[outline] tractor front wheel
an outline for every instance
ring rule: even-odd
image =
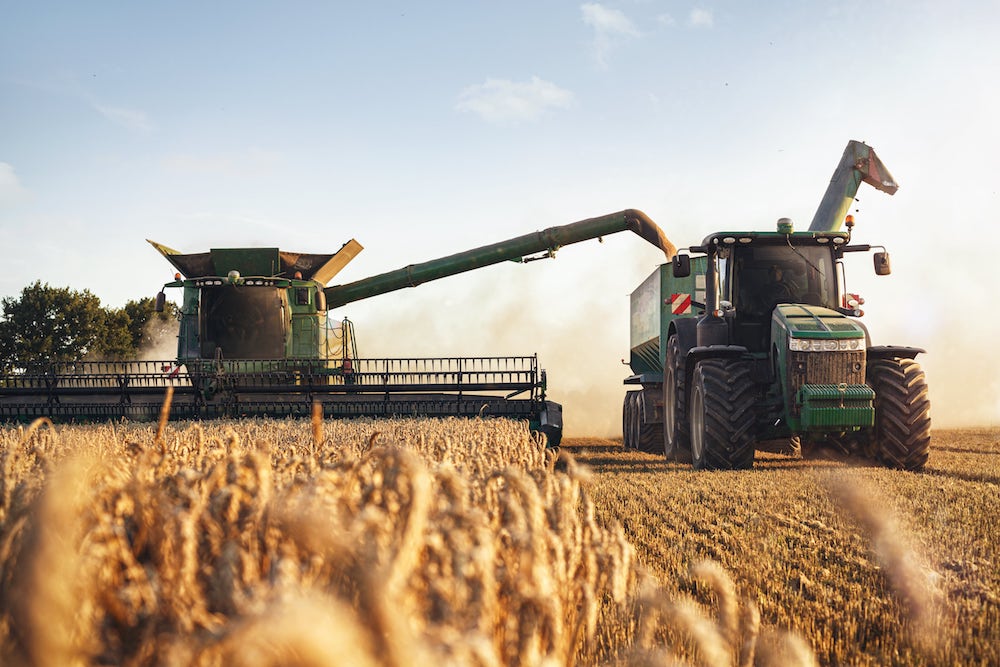
[[[925,376],[919,364],[911,359],[876,359],[867,364],[867,382],[875,393],[875,424],[873,436],[869,443],[868,453],[880,463],[888,467],[913,471],[922,471],[928,458],[930,445],[930,404]]]
[[[751,379],[749,364],[740,360],[708,359],[699,362],[694,372],[689,410],[692,464],[695,469],[727,470],[752,468],[754,457],[754,386]]]

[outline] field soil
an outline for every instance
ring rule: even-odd
[[[662,456],[624,450],[619,439],[565,438],[562,448],[593,469],[588,488],[600,518],[620,521],[643,563],[667,590],[704,599],[707,589],[688,574],[692,565],[707,558],[718,562],[734,577],[738,594],[759,606],[763,626],[792,631],[807,641],[822,664],[883,665],[939,664],[1000,665],[1000,545],[996,527],[1000,509],[1000,428],[934,431],[930,460],[922,474],[890,470],[858,461],[809,460],[759,452],[753,471],[695,473],[690,466],[666,461]]]

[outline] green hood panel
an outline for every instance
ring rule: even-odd
[[[797,304],[781,304],[776,307],[774,317],[780,320],[785,329],[795,338],[834,339],[843,339],[864,338],[864,330],[857,324],[834,310],[818,306]]]

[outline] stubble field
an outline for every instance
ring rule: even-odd
[[[996,527],[1000,511],[1000,428],[934,431],[931,457],[923,473],[900,472],[853,462],[803,460],[760,452],[753,471],[701,473],[652,455],[623,450],[616,441],[589,439],[570,440],[566,449],[595,470],[589,489],[600,516],[619,520],[643,563],[673,595],[698,591],[685,574],[692,563],[710,557],[732,574],[739,593],[758,604],[763,623],[792,630],[807,640],[821,664],[931,664],[1000,665],[1000,541]]]
[[[262,665],[771,664],[999,664],[1000,579],[993,525],[1000,508],[1000,430],[937,431],[927,472],[912,474],[844,462],[806,461],[764,454],[752,472],[699,473],[600,439],[567,439],[556,462],[521,424],[499,421],[421,420],[334,422],[284,422],[0,428],[0,663],[20,665]]]

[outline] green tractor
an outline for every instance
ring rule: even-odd
[[[780,219],[775,232],[717,231],[660,267],[631,294],[632,374],[625,382],[640,389],[626,394],[623,416],[625,446],[651,451],[661,448],[669,459],[691,462],[696,469],[751,469],[756,450],[800,449],[804,456],[823,450],[866,457],[894,469],[921,470],[927,461],[930,443],[929,403],[925,375],[914,358],[925,350],[900,346],[873,346],[867,329],[860,321],[860,299],[845,290],[842,260],[846,254],[874,250],[870,245],[851,244],[852,217],[844,215],[862,181],[892,195],[898,187],[872,150],[861,142],[850,142],[809,230],[797,233],[789,219]],[[890,274],[889,254],[883,248],[873,254],[876,275]],[[846,231],[840,231],[840,220],[846,220]]]

